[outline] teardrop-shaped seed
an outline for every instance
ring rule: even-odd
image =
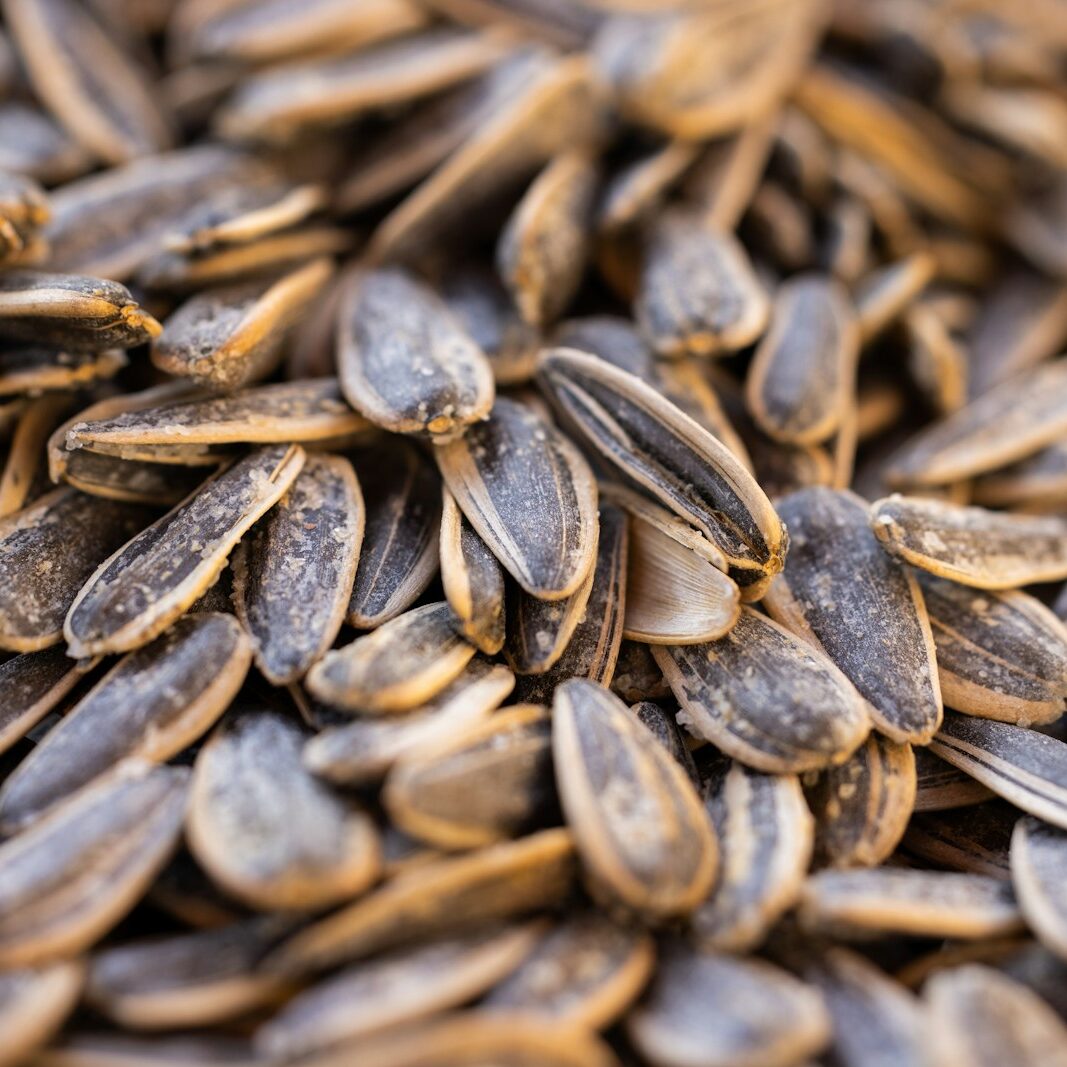
[[[352,276],[340,310],[338,349],[339,374],[344,394],[353,407],[375,424],[394,432],[429,435],[436,441],[446,441],[462,433],[465,427],[488,416],[494,400],[493,373],[486,357],[435,293],[400,268],[388,268]]]
[[[702,644],[652,646],[653,655],[682,707],[678,720],[692,733],[754,768],[774,773],[809,771],[844,761],[866,737],[870,723],[864,701],[833,663],[799,638],[752,609],[745,606],[730,632],[719,640]]]
[[[704,356],[726,354],[743,348],[755,341],[766,327],[770,314],[770,302],[740,242],[733,235],[708,225],[699,215],[676,210],[657,219],[646,251],[635,310],[636,319],[661,356],[675,357],[685,354]]]
[[[85,672],[85,667],[70,659],[63,648],[56,647],[39,652],[15,656],[0,664],[0,691],[3,695],[3,703],[0,707],[0,752],[6,751],[44,718],[73,688]]]
[[[354,718],[350,723],[329,727],[310,740],[304,748],[304,763],[315,774],[342,786],[358,786],[373,783],[384,776],[396,761],[448,742],[482,722],[505,700],[513,688],[515,679],[509,670],[482,657],[475,657],[455,680],[417,710],[400,716]]]
[[[926,812],[913,815],[901,844],[907,855],[940,868],[1006,878],[1010,876],[1009,850],[1013,829],[1019,818],[1019,812],[1005,802],[996,799],[971,808],[962,819],[957,812]]]
[[[306,771],[300,759],[306,735],[296,724],[272,711],[258,710],[225,722],[196,758],[186,831],[191,852],[216,881],[229,893],[252,906],[264,909],[315,909],[358,895],[377,878],[380,867],[379,844],[371,819],[346,798],[336,794]]]
[[[1067,906],[1063,894],[1063,887],[1067,878],[1067,833],[1031,817],[1025,817],[1018,820],[1012,833],[1010,859],[1012,879],[1024,916],[1044,946],[1062,958],[1067,958]]]
[[[519,926],[495,927],[485,931],[394,951],[373,960],[354,965],[300,993],[256,1033],[256,1047],[272,1059],[289,1059],[307,1055],[348,1042],[355,1042],[462,1005],[493,986],[526,958],[537,943],[542,924],[531,923]]]
[[[135,505],[101,500],[62,486],[37,499],[31,506],[0,520],[0,648],[29,652],[45,648],[62,640],[63,621],[78,594],[101,560],[149,523],[155,513]]]
[[[415,943],[558,905],[569,895],[575,880],[574,846],[569,831],[554,829],[450,858],[429,861],[396,876],[371,895],[306,927],[267,959],[266,966],[287,973],[319,969],[405,943]]]
[[[212,929],[159,936],[125,943],[99,951],[92,959],[86,989],[86,1000],[98,1011],[125,1028],[135,1030],[162,1030],[201,1027],[238,1017],[254,1009],[270,1005],[289,990],[279,977],[255,971],[260,959],[286,930],[288,924],[275,916],[244,921]]]
[[[774,439],[798,445],[817,444],[832,435],[839,425],[846,405],[850,402],[860,337],[846,289],[836,280],[817,274],[800,274],[782,285],[776,294],[770,328],[757,349],[746,380],[746,396],[749,409],[761,429]]]
[[[535,705],[520,706],[497,713],[440,746],[403,757],[391,769],[382,792],[382,801],[394,825],[410,835],[444,850],[481,847],[531,831],[559,814],[552,776],[551,723],[543,708]]]
[[[113,774],[79,792],[36,825],[0,846],[0,965],[6,968],[32,965],[52,959],[68,957],[89,947],[130,910],[173,852],[180,833],[187,795],[188,770],[176,768],[154,768],[132,761]]]
[[[282,346],[291,328],[301,319],[334,270],[329,259],[319,258],[277,279],[205,290],[192,297],[167,318],[165,333],[152,346],[152,362],[160,369],[175,376],[186,377],[208,388],[231,391],[266,377],[276,369],[282,357]]]
[[[275,507],[255,525],[234,554],[234,607],[250,636],[258,669],[274,685],[287,684],[302,676],[333,644],[345,616],[359,557],[365,518],[361,491],[350,463],[338,455],[310,454],[292,486]]]
[[[806,790],[809,805],[815,816],[815,837],[816,857],[821,864],[842,868],[874,866],[885,861],[894,851],[907,827],[917,793],[917,777],[914,753],[910,745],[896,743],[873,733],[864,744],[842,765],[825,770]]]
[[[209,480],[190,497],[130,541],[99,566],[75,598],[63,628],[71,655],[81,656],[130,650],[144,645],[174,622],[217,578],[234,546],[255,521],[273,506],[293,482],[302,467],[306,455],[299,446],[276,446],[256,450]]]
[[[950,713],[930,745],[932,753],[962,770],[998,795],[1025,811],[1067,831],[1067,743],[1019,726]]]
[[[672,941],[660,953],[656,976],[647,995],[626,1019],[626,1031],[643,1057],[662,1067],[735,1067],[739,1064],[758,1064],[762,1067],[789,1067],[821,1052],[830,1038],[830,1021],[819,992],[768,962],[695,949]]]
[[[699,531],[721,552],[748,599],[759,599],[766,579],[781,571],[788,541],[781,521],[756,481],[731,451],[648,384],[594,356],[567,349],[555,349],[541,356],[539,371],[541,382],[599,457],[612,464],[631,485],[652,496]]]
[[[509,399],[499,398],[488,421],[471,426],[464,437],[435,449],[435,456],[447,486],[470,523],[508,571],[530,595],[555,601],[574,594],[594,565],[597,528],[597,488],[590,469],[575,447],[554,427],[529,408]]]
[[[934,638],[940,684],[947,705],[964,713],[1025,725],[1051,722],[1062,716],[1067,689],[1067,631],[1057,617],[1036,598],[1020,591],[998,592],[980,591],[922,572],[919,579]]]
[[[476,651],[457,632],[456,619],[447,603],[435,603],[413,609],[393,619],[372,633],[327,654],[308,672],[307,687],[316,698],[335,708],[377,714],[387,714],[411,710],[431,699],[460,674]]]
[[[594,683],[575,679],[557,688],[553,706],[553,748],[557,783],[565,816],[575,835],[576,846],[595,892],[625,909],[659,920],[692,912],[710,891],[718,864],[718,852],[713,828],[686,773],[614,695]]]
[[[722,760],[706,785],[705,805],[720,841],[721,857],[719,877],[708,899],[695,911],[691,919],[692,934],[699,946],[723,951],[746,952],[757,949],[779,918],[795,903],[811,860],[814,838],[814,821],[806,805],[799,779],[792,775],[771,775],[752,770],[735,761]]]
[[[801,923],[809,929],[836,931],[869,931],[938,938],[979,939],[1019,932],[1024,924],[1010,884],[1002,879],[977,874],[884,867],[844,871],[826,870],[810,876],[803,889],[798,913]]]
[[[1007,514],[976,507],[965,507],[942,501],[895,495],[872,504],[871,521],[875,534],[888,552],[917,567],[967,585],[987,589],[1008,589],[1025,585],[1059,580],[1067,577],[1067,521],[1058,517]]]
[[[11,834],[36,820],[76,790],[111,770],[121,761],[132,757],[160,763],[177,754],[208,730],[227,707],[244,680],[251,658],[248,640],[233,616],[218,614],[196,614],[180,619],[170,630],[150,644],[124,657],[76,704],[19,765],[0,790],[0,828]]]
[[[941,722],[942,704],[937,675],[933,640],[917,580],[904,566],[886,554],[869,526],[867,505],[854,493],[809,487],[780,500],[777,506],[790,531],[792,548],[786,570],[772,586],[766,598],[766,607],[773,618],[826,653],[851,681],[866,700],[875,726],[894,741],[926,744]]]
[[[496,655],[503,646],[505,634],[505,586],[503,572],[496,558],[463,516],[450,492],[444,489],[441,519],[440,554],[442,584],[449,604],[459,621],[459,629],[463,636],[487,655]]]
[[[511,1016],[520,1015],[539,1020],[548,1025],[602,1030],[611,1025],[640,993],[654,968],[654,944],[647,933],[618,924],[597,912],[587,911],[568,916],[547,932],[514,972],[493,988],[481,1003],[484,1008]]]
[[[78,1002],[85,977],[85,967],[80,961],[63,961],[32,969],[9,970],[0,975],[0,1022],[4,1035],[4,1047],[0,1055],[0,1067],[16,1067],[34,1052],[48,1043]]]

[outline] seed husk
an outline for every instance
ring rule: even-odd
[[[306,455],[299,446],[276,446],[258,449],[207,481],[199,490],[108,557],[89,578],[70,606],[63,631],[70,653],[79,656],[125,651],[147,644],[181,616],[195,600],[215,582],[234,546],[253,523],[279,500],[299,473]]]
[[[191,852],[217,883],[236,898],[257,909],[300,910],[319,908],[359,895],[378,877],[380,866],[379,843],[372,822],[360,808],[315,779],[300,761],[306,734],[294,723],[273,711],[261,710],[226,720],[196,758],[186,831]]]
[[[860,280],[856,287],[855,300],[857,319],[862,342],[866,344],[883,332],[911,305],[933,277],[937,264],[928,252],[919,252],[879,269]]]
[[[1,1067],[14,1067],[49,1042],[76,1005],[81,993],[86,968],[80,961],[60,961],[46,966],[6,971],[0,979],[0,1022],[5,1032],[5,1046],[0,1058]]]
[[[917,567],[953,581],[983,589],[1008,589],[1067,577],[1067,521],[1053,516],[1028,516],[1004,514],[977,507],[962,507],[947,502],[895,495],[872,504],[871,526],[888,552]]]
[[[285,973],[320,969],[406,943],[415,943],[439,935],[456,933],[557,905],[570,892],[576,873],[573,841],[568,830],[553,829],[451,858],[432,860],[395,876],[371,895],[304,928],[267,959],[266,965]]]
[[[354,275],[348,285],[339,317],[338,364],[342,388],[351,405],[377,425],[394,432],[427,435],[436,441],[447,441],[488,416],[495,396],[490,362],[437,296],[406,272],[395,267]]]
[[[820,488],[803,489],[779,501],[778,508],[791,533],[792,547],[786,572],[774,582],[764,603],[773,618],[826,653],[866,699],[875,726],[894,741],[925,744],[938,728],[942,714],[933,640],[916,577],[884,551],[869,526],[867,505],[854,494]]]
[[[642,701],[632,705],[629,710],[653,735],[659,743],[684,770],[694,786],[701,790],[701,778],[689,745],[692,740],[679,726],[672,712],[651,701]]]
[[[509,399],[499,397],[488,420],[470,427],[464,437],[435,448],[435,457],[445,482],[465,516],[504,567],[530,595],[548,600],[561,600],[577,592],[594,565],[597,539],[597,487],[591,471],[573,444],[532,409]]]
[[[1067,744],[1055,738],[1015,725],[951,713],[930,745],[934,754],[970,775],[983,785],[1019,808],[1060,828],[1067,829],[1067,779],[1063,768],[1067,766]]]
[[[721,857],[720,871],[715,887],[691,918],[692,937],[701,948],[742,953],[758,948],[779,918],[795,903],[812,857],[815,823],[805,802],[799,779],[794,776],[765,774],[724,758],[715,765],[705,785],[705,805],[720,841]]]
[[[642,990],[654,967],[654,945],[645,932],[622,926],[597,912],[580,912],[560,921],[545,933],[517,969],[491,990],[481,1003],[486,1010],[538,1019],[547,1025],[602,1030],[616,1020]]]
[[[0,351],[0,396],[15,394],[31,394],[53,390],[70,390],[112,378],[127,365],[127,359],[121,349],[106,349],[94,352],[69,352],[50,347],[24,346],[17,348]]]
[[[217,614],[188,615],[154,642],[124,657],[78,702],[19,765],[0,789],[0,828],[11,834],[36,821],[73,792],[113,769],[120,761],[134,757],[148,762],[163,762],[180,752],[209,729],[226,708],[242,684],[252,658],[248,640],[232,616]]]
[[[819,991],[769,963],[670,943],[661,951],[656,975],[643,1001],[626,1017],[626,1032],[643,1056],[661,1067],[733,1067],[738,1064],[759,1064],[768,1067],[787,1067],[819,1053],[830,1040],[830,1020]]]
[[[913,750],[916,766],[916,790],[914,812],[939,811],[950,810],[980,803],[994,795],[992,791],[965,772],[937,757],[927,748],[918,748]]]
[[[1062,715],[1067,694],[1067,632],[1057,617],[1036,598],[1020,591],[996,592],[979,591],[923,572],[919,577],[934,637],[940,683],[947,705],[966,714],[1026,725],[1054,722]]]
[[[695,736],[702,738],[750,766],[772,773],[809,771],[845,761],[866,736],[870,723],[863,699],[833,663],[790,632],[750,608],[744,607],[730,633],[716,641],[698,644],[652,646],[653,655],[682,707],[678,720]]]
[[[597,210],[596,224],[599,230],[608,233],[624,231],[648,218],[660,205],[683,176],[700,158],[701,146],[686,141],[673,139],[624,165],[606,181]],[[558,341],[568,347],[583,347],[576,344]]]
[[[1012,881],[1024,916],[1044,946],[1061,958],[1067,958],[1067,914],[1062,895],[1062,888],[1067,870],[1067,833],[1028,816],[1017,820],[1011,839],[1010,866]]]
[[[91,155],[72,138],[45,112],[27,100],[6,100],[0,108],[0,167],[10,172],[25,175],[38,181],[50,184],[70,181],[85,173],[91,166]]]
[[[291,1058],[307,1055],[348,1042],[366,1039],[459,1006],[497,984],[528,956],[538,943],[543,926],[534,922],[498,928],[393,951],[370,961],[358,963],[317,984],[293,999],[283,1010],[256,1033],[256,1047],[270,1058]]]
[[[85,673],[86,667],[67,657],[64,648],[53,647],[40,652],[28,653],[12,657],[0,665],[0,689],[4,694],[4,703],[0,716],[0,752],[8,750],[53,710],[73,688]]]
[[[255,525],[234,553],[234,605],[239,619],[250,636],[258,670],[274,685],[287,684],[302,676],[334,643],[347,610],[363,537],[365,512],[360,488],[350,463],[341,456],[310,454],[294,483],[274,508]]]
[[[134,906],[174,849],[180,832],[187,791],[188,771],[178,768],[155,768],[132,760],[114,773],[76,794],[35,826],[0,845],[0,899],[4,902],[0,927],[0,960],[5,968],[29,966],[74,955],[93,944]]]
[[[973,503],[986,507],[999,507],[1035,512],[1062,511],[1064,501],[1067,497],[1067,444],[1057,442],[1026,458],[975,479],[972,486]]]
[[[105,1063],[110,1067],[255,1067],[252,1052],[246,1039],[223,1034],[165,1037],[79,1031],[72,1031],[38,1054],[39,1067],[101,1067]]]
[[[682,769],[647,730],[609,691],[591,682],[574,679],[556,689],[553,706],[553,749],[557,782],[562,806],[593,892],[622,909],[659,920],[692,912],[710,891],[718,864],[718,851],[714,832],[693,786]],[[641,804],[632,807],[633,791],[641,790]]]
[[[972,807],[968,812],[966,820],[961,820],[955,814],[938,812],[917,813],[910,821],[902,842],[904,853],[941,868],[1005,878],[1010,874],[1009,849],[1013,828],[1019,817],[1019,812],[1002,801],[995,800]]]
[[[3,466],[3,472],[0,476],[0,518],[18,512],[47,491],[46,456],[43,447],[57,423],[70,410],[71,402],[68,396],[60,394],[40,398],[29,405],[18,420]]]

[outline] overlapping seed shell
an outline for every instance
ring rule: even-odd
[[[745,606],[730,632],[718,640],[701,644],[652,646],[653,655],[682,707],[678,719],[693,735],[702,738],[750,766],[772,773],[809,771],[844,761],[860,744],[871,726],[864,702],[847,678],[825,657],[784,628]]]
[[[972,501],[984,507],[1016,508],[1025,512],[1060,512],[1067,495],[1067,443],[1057,442],[1026,458],[975,479],[972,488]]]
[[[499,397],[488,420],[470,427],[464,437],[441,446],[434,453],[445,482],[468,521],[523,589],[540,599],[559,600],[576,593],[594,565],[597,539],[597,487],[589,467],[572,443],[530,407]]]
[[[607,686],[613,676],[622,638],[626,601],[626,581],[629,540],[628,523],[625,512],[602,499],[599,511],[599,536],[596,562],[590,578],[591,586],[585,606],[558,660],[542,674],[521,676],[517,681],[517,693],[520,699],[537,702],[550,702],[555,687],[572,677],[586,678]]]
[[[498,269],[524,321],[537,326],[552,322],[564,311],[578,289],[586,263],[590,233],[590,216],[598,179],[597,168],[588,154],[576,151],[561,154],[548,165],[526,191],[501,233],[496,252]]]
[[[980,803],[994,796],[992,791],[965,772],[933,754],[928,747],[913,749],[916,767],[916,789],[914,811],[918,812],[951,810]]]
[[[752,476],[730,450],[646,383],[599,358],[569,349],[555,349],[541,357],[539,373],[544,386],[597,456],[610,463],[629,483],[651,496],[699,530],[722,555],[747,599],[758,599],[768,578],[781,571],[788,542],[782,522]]]
[[[1051,722],[1062,716],[1067,689],[1067,632],[1058,618],[1036,598],[1020,591],[999,592],[979,591],[927,573],[918,575],[935,642],[939,679],[946,704],[968,714],[1026,725]]]
[[[256,1033],[256,1048],[271,1058],[293,1058],[367,1038],[459,1006],[491,988],[520,964],[537,945],[543,926],[539,922],[500,927],[393,951],[366,962],[358,963],[314,985],[293,999]]]
[[[711,890],[718,863],[716,836],[692,783],[671,756],[613,694],[593,682],[575,679],[557,688],[553,706],[553,749],[556,778],[562,806],[593,892],[622,909],[660,920],[692,912]]]
[[[333,707],[376,714],[388,714],[412,710],[432,698],[458,677],[476,651],[459,633],[456,619],[446,602],[420,606],[394,618],[377,630],[325,655],[307,674],[308,689],[316,698]]]
[[[806,787],[808,801],[815,816],[816,857],[820,863],[835,867],[873,866],[886,860],[893,852],[905,831],[916,798],[917,780],[915,757],[911,745],[899,744],[874,734],[842,765],[828,769]]]
[[[871,505],[872,528],[888,552],[920,568],[964,584],[987,589],[1005,589],[1067,577],[1067,520],[1052,516],[1024,516],[991,511],[976,507],[964,507],[943,501],[894,495]]]
[[[749,409],[760,428],[772,438],[796,445],[817,444],[833,434],[840,424],[845,407],[850,403],[859,343],[855,317],[846,292],[839,282],[818,274],[801,274],[782,285],[776,294],[770,328],[757,349],[746,381],[746,395]]]
[[[0,687],[6,696],[0,714],[0,752],[6,751],[35,726],[72,690],[84,673],[85,666],[70,659],[62,648],[51,648],[39,652],[13,656],[0,665]]]
[[[325,454],[310,454],[296,480],[276,506],[253,527],[234,554],[234,606],[251,639],[258,669],[273,684],[282,686],[297,679],[333,645],[347,610],[363,537],[365,512],[360,488],[350,463],[342,457]]]
[[[348,624],[363,629],[372,629],[404,612],[416,601],[436,574],[439,557],[439,529],[442,519],[440,486],[432,466],[418,450],[404,441],[392,440],[377,449],[356,455],[354,462],[367,511],[362,548],[346,617]]]
[[[267,960],[267,965],[282,972],[298,972],[319,969],[398,945],[459,932],[557,905],[571,891],[576,875],[574,845],[569,831],[555,828],[452,858],[431,860],[393,877],[373,894],[310,925],[289,940]]]
[[[445,441],[462,433],[465,427],[488,416],[494,400],[493,372],[486,357],[439,298],[413,276],[397,267],[355,274],[349,282],[339,315],[338,364],[342,388],[350,404],[374,423],[393,432],[428,435],[436,441]]]
[[[1021,931],[1024,922],[1010,885],[1003,879],[978,874],[884,867],[844,871],[824,870],[809,877],[802,891],[798,914],[801,922],[809,928],[830,931],[865,931],[975,940]]]
[[[101,564],[79,592],[68,612],[63,631],[71,653],[80,656],[129,650],[144,645],[167,628],[216,580],[234,546],[259,517],[271,508],[290,486],[303,465],[305,454],[300,447],[279,445],[254,451],[208,481],[192,495],[114,553]]]
[[[507,668],[481,657],[474,657],[455,680],[415,711],[399,716],[377,717],[358,717],[343,725],[328,726],[307,743],[304,750],[304,763],[314,773],[338,785],[357,786],[373,783],[383,777],[396,761],[449,742],[481,723],[506,699],[516,680]]]
[[[913,301],[933,277],[937,262],[929,252],[916,253],[877,269],[860,280],[856,287],[855,298],[857,316],[862,342],[867,343],[884,331]]]
[[[35,821],[72,793],[111,770],[124,759],[135,758],[155,763],[171,758],[207,731],[227,706],[243,682],[252,657],[246,636],[231,615],[205,614],[182,618],[166,634],[119,661],[55,726],[9,776],[0,790],[0,824],[5,832],[12,833]]]
[[[358,806],[315,779],[300,761],[306,734],[294,723],[274,711],[255,710],[227,719],[197,757],[192,786],[187,831],[189,846],[197,860],[226,891],[253,907],[264,909],[315,909],[358,895],[377,878],[380,868],[379,844],[372,821]]]
[[[1064,900],[1063,889],[1067,875],[1067,833],[1030,816],[1017,820],[1011,840],[1010,867],[1013,884],[1024,916],[1043,944],[1061,958],[1067,958],[1067,904]]]
[[[62,640],[63,620],[77,595],[100,561],[148,523],[155,513],[139,506],[96,499],[65,486],[45,494],[24,510],[0,519],[0,647],[16,651],[37,651]]]
[[[1063,829],[1067,826],[1067,742],[1019,726],[950,713],[929,747],[936,755],[962,770],[992,791],[1021,809]]]
[[[230,391],[268,376],[278,365],[288,330],[299,320],[332,273],[332,265],[327,259],[317,259],[278,279],[207,290],[194,296],[167,319],[164,334],[153,343],[152,362],[163,371],[214,389]]]
[[[621,925],[598,912],[588,911],[570,915],[551,928],[514,972],[494,987],[482,1001],[483,1008],[510,1016],[527,1016],[550,1024],[600,1030],[611,1024],[641,992],[654,967],[654,945],[647,933]]]
[[[772,617],[825,652],[865,697],[875,726],[896,742],[926,743],[939,726],[942,714],[933,640],[918,584],[913,574],[886,553],[869,527],[867,505],[853,493],[810,487],[780,500],[777,506],[790,531],[792,547],[786,572],[773,583],[765,602]]]
[[[957,813],[933,812],[916,813],[910,820],[901,846],[908,855],[941,868],[1008,878],[1010,871],[1009,850],[1013,829],[1019,818],[1019,811],[1002,801],[994,800],[971,808],[962,820]]]
[[[778,919],[795,903],[811,860],[814,838],[814,822],[805,802],[799,779],[791,775],[771,775],[752,770],[735,761],[720,760],[705,785],[705,804],[720,841],[721,857],[719,876],[710,896],[691,916],[691,934],[700,947],[732,952],[747,952],[758,948]]]
[[[114,164],[167,148],[172,136],[169,122],[142,71],[87,9],[71,0],[12,0],[3,5],[8,24],[35,91],[70,133],[101,159]]]
[[[17,394],[36,394],[43,391],[73,389],[113,378],[121,370],[127,366],[128,361],[122,350],[115,348],[91,352],[67,352],[62,349],[28,344],[22,347],[0,351],[0,395]]]
[[[246,920],[215,928],[147,938],[103,949],[92,957],[86,985],[86,1000],[100,1013],[132,1030],[162,1030],[200,1027],[237,1017],[280,999],[287,991],[287,984],[274,975],[257,972],[255,965],[288,928],[285,920],[273,916]]]
[[[408,834],[443,850],[477,848],[531,831],[559,816],[552,774],[551,721],[542,706],[522,705],[498,712],[441,745],[400,757],[388,774],[381,799],[394,825]]]
[[[819,992],[768,962],[692,948],[680,943],[668,943],[660,952],[656,975],[646,996],[626,1017],[626,1032],[642,1056],[663,1067],[734,1067],[738,1064],[759,1064],[768,1067],[789,1067],[821,1052],[830,1038],[830,1020]]]
[[[930,1059],[934,1067],[949,1067],[965,1064],[969,1067],[994,1067],[1008,1062],[1019,1067],[1063,1067],[1067,1062],[1067,1028],[1060,1017],[1037,995],[1022,984],[991,968],[977,964],[970,964],[935,974],[923,989],[929,1015],[937,1023],[930,1027]]]
[[[680,729],[672,712],[651,701],[640,701],[630,706],[630,711],[653,735],[660,744],[682,768],[695,786],[701,788],[701,778],[689,745],[692,739]]]
[[[0,845],[0,961],[5,968],[29,966],[79,953],[103,935],[136,904],[177,844],[186,802],[188,771],[177,768],[155,768],[132,760],[113,774],[76,794],[35,826]]]
[[[634,315],[660,355],[674,357],[686,354],[709,356],[731,353],[749,345],[765,330],[770,314],[770,302],[741,244],[731,233],[712,227],[702,217],[676,209],[655,221],[645,252]]]
[[[77,1004],[84,983],[85,968],[81,961],[62,961],[39,967],[9,970],[0,975],[0,1025],[4,1027],[5,1040],[0,1059],[1,1067],[15,1067],[48,1042]]]

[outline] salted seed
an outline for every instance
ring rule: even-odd
[[[42,967],[6,971],[0,978],[0,1021],[5,1033],[4,1049],[0,1056],[1,1067],[15,1067],[48,1042],[74,1008],[80,996],[85,974],[84,965],[77,961],[62,961]]]
[[[35,653],[28,653],[10,658],[0,665],[0,690],[4,695],[4,703],[0,715],[0,752],[7,750],[42,720],[73,688],[85,672],[85,666],[70,659],[62,648],[53,648]]]

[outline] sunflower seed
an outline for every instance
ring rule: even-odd
[[[44,967],[7,971],[0,978],[0,1020],[5,1032],[5,1048],[0,1057],[0,1066],[13,1067],[48,1042],[74,1008],[81,993],[85,969],[78,961],[61,961]]]
[[[1067,955],[1067,915],[1062,896],[1062,887],[1067,866],[1067,834],[1032,817],[1024,817],[1016,822],[1011,839],[1011,876],[1024,916],[1045,947],[1063,959]]]
[[[116,551],[96,569],[71,604],[63,630],[70,653],[78,656],[124,651],[146,644],[173,623],[217,578],[229,554],[244,533],[285,494],[303,465],[305,454],[298,446],[276,446],[259,449],[207,481],[199,490]]]
[[[815,488],[799,491],[777,502],[780,513],[791,532],[792,550],[786,572],[772,585],[765,602],[773,618],[826,653],[866,699],[875,726],[896,742],[926,743],[940,725],[942,712],[932,635],[916,578],[883,551],[869,524],[866,504],[854,494]]]
[[[1063,511],[1063,502],[1067,497],[1067,444],[1057,442],[1026,458],[974,479],[972,488],[973,502],[985,507],[1017,508],[1028,511]]]
[[[631,706],[630,711],[653,735],[660,744],[685,771],[690,780],[699,790],[701,786],[700,774],[688,745],[691,739],[679,727],[672,713],[652,701],[641,701]]]
[[[903,850],[909,855],[942,868],[1003,878],[1009,877],[1009,848],[1013,828],[1019,817],[1016,810],[1003,802],[994,800],[971,808],[966,820],[960,820],[955,814],[932,812],[916,814],[910,821],[902,843]]]
[[[25,347],[0,352],[0,396],[11,394],[35,394],[46,391],[74,389],[112,378],[127,365],[127,358],[120,349],[106,349],[92,353],[68,352],[47,347]]]
[[[257,1067],[247,1040],[227,1035],[149,1037],[110,1033],[73,1031],[37,1055],[38,1067],[98,1067],[104,1062],[110,1067]]]
[[[994,795],[990,790],[963,771],[932,754],[928,747],[913,750],[916,766],[916,790],[914,812],[951,810],[980,803]]]
[[[866,344],[876,337],[905,312],[932,279],[937,263],[929,253],[919,252],[881,268],[861,279],[856,288],[855,305],[861,340]]]
[[[14,656],[0,665],[0,687],[6,698],[0,717],[0,752],[7,750],[25,735],[56,707],[78,682],[85,672],[86,667],[68,658],[62,648],[52,648],[45,651]]]

